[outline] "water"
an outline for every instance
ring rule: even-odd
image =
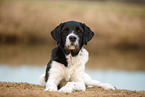
[[[139,71],[126,71],[110,70],[104,71],[106,70],[93,70],[87,69],[86,71],[93,79],[98,80],[105,83],[110,83],[116,87],[118,89],[123,89],[134,90],[141,91],[141,90],[145,91],[145,72]],[[33,84],[39,84],[39,76],[45,71],[45,67],[43,66],[30,66],[22,65],[24,66],[13,67],[6,65],[0,65],[0,81],[9,82],[25,82]]]
[[[106,71],[100,70],[87,70],[86,72],[94,79],[98,80],[105,83],[110,83],[116,87],[118,89],[123,89],[134,90],[141,91],[141,90],[145,91],[145,72],[139,71],[126,71],[110,70]]]

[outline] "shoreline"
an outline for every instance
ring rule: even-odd
[[[39,85],[30,84],[26,83],[18,83],[4,82],[0,82],[0,97],[37,97],[35,96],[40,97],[61,97],[59,96],[66,97],[76,97],[74,96],[83,97],[100,97],[105,96],[110,97],[114,96],[112,97],[123,97],[121,96],[130,97],[145,97],[145,91],[138,91],[122,90],[118,89],[111,91],[113,90],[105,90],[101,88],[96,87],[94,88],[88,88],[85,92],[81,91],[77,91],[74,93],[66,93],[52,92],[44,91],[44,88],[46,88]]]

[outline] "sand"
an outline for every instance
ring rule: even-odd
[[[86,92],[78,91],[74,93],[66,93],[52,92],[44,91],[44,87],[37,85],[30,84],[26,83],[14,83],[4,82],[0,82],[0,97],[77,97],[75,96],[80,97],[100,97],[104,96],[111,97],[145,97],[145,91],[135,91],[123,90],[117,89],[113,91],[111,90],[104,90],[101,88],[96,88],[98,87],[92,88],[90,88],[85,91]]]

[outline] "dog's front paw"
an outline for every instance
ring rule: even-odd
[[[115,87],[110,84],[106,83],[104,83],[103,86],[104,89],[107,90],[115,90]]]
[[[44,90],[45,91],[57,91],[57,89],[55,88],[49,87]]]
[[[74,83],[72,82],[68,82],[65,86],[60,89],[59,92],[66,93],[70,93],[74,92]]]
[[[52,86],[47,86],[45,90],[43,91],[57,91],[57,87],[55,86],[54,86],[50,85]]]
[[[58,92],[67,93],[73,93],[74,91],[71,87],[67,87],[65,86],[61,88]]]

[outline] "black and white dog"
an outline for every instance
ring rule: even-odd
[[[45,92],[46,91],[50,91],[69,92],[73,92],[77,90],[81,90],[84,91],[86,90],[86,86],[96,86],[101,87],[107,90],[114,90],[115,88],[110,84],[106,83],[102,83],[98,81],[94,80],[92,80],[90,76],[84,72],[85,70],[85,65],[87,62],[89,58],[88,57],[89,55],[86,49],[83,48],[83,45],[87,45],[87,42],[91,40],[94,35],[90,28],[83,23],[82,23],[75,21],[70,21],[62,23],[55,28],[51,33],[52,36],[55,41],[57,41],[57,46],[52,50],[52,54],[51,59],[47,65],[47,67],[45,73],[40,76],[40,82],[42,86],[46,86]]]

